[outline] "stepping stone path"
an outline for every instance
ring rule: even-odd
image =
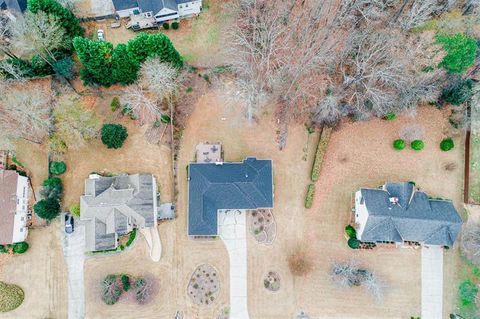
[[[280,278],[277,272],[269,271],[266,275],[264,281],[264,287],[268,290],[272,292],[275,292],[279,290],[280,288]]]
[[[219,282],[217,270],[212,266],[208,264],[203,264],[197,267],[193,273],[187,288],[187,293],[194,303],[198,305],[207,305],[211,304],[215,301],[218,296],[220,287]]]
[[[251,211],[250,226],[250,230],[257,242],[263,244],[271,244],[276,236],[276,223],[271,210],[267,209],[260,209]]]

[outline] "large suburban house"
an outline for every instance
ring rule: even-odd
[[[362,188],[355,193],[355,216],[357,239],[363,242],[380,243],[394,243],[398,245],[410,244],[426,246],[435,246],[452,247],[460,231],[463,222],[451,200],[429,198],[427,194],[416,189],[412,182],[398,182],[396,183],[386,183],[382,188]]]
[[[116,249],[118,237],[128,233],[135,228],[153,227],[157,225],[157,205],[158,201],[156,180],[154,176],[150,174],[123,175],[111,177],[103,177],[93,173],[85,182],[85,193],[80,200],[80,218],[85,224],[86,250],[93,251]]]
[[[248,210],[273,208],[273,183],[272,160],[259,160],[255,158],[247,158],[242,162],[231,163],[215,162],[207,162],[191,163],[188,168],[188,236],[202,237],[218,236],[217,215],[228,209]]]
[[[197,15],[202,11],[202,0],[112,0],[117,15],[122,18],[125,17],[142,15],[146,18],[154,18],[156,22],[160,22],[177,19],[190,16]]]
[[[28,205],[29,191],[28,178],[20,175],[14,170],[6,170],[0,169],[0,245],[11,244],[25,241],[28,233],[28,229],[26,225],[27,221]]]

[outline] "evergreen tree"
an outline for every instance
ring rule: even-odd
[[[112,61],[112,73],[113,81],[125,85],[131,84],[135,82],[137,78],[138,72],[140,67],[138,62],[130,57],[128,54],[127,47],[125,44],[120,44],[116,46],[113,52]]]
[[[28,10],[33,13],[37,13],[38,11],[42,11],[48,14],[55,16],[58,20],[60,24],[65,30],[67,35],[71,38],[78,36],[83,36],[85,30],[80,26],[80,22],[71,11],[63,6],[55,0],[28,0]]]
[[[149,57],[159,57],[162,62],[169,62],[176,67],[181,67],[183,63],[181,56],[175,48],[170,40],[165,34],[161,33],[152,34],[140,33],[138,36],[128,42],[127,46],[129,55],[134,59],[140,63],[142,63]]]
[[[110,43],[105,41],[91,40],[85,38],[77,37],[73,39],[73,44],[79,58],[84,68],[80,70],[80,75],[85,85],[92,85],[96,84],[100,85],[109,86],[115,82],[112,76],[112,61],[113,45]]]

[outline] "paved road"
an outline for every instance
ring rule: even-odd
[[[237,210],[231,210],[224,213],[219,213],[218,219],[219,235],[225,244],[229,255],[230,263],[230,319],[249,319],[247,304],[247,254],[246,231],[246,212],[241,212]]]
[[[421,273],[422,285],[422,296],[421,319],[438,319],[443,317],[443,306],[442,302],[443,294],[443,249],[438,247],[422,247],[421,265],[422,269]]]
[[[66,234],[62,228],[63,236],[63,246],[64,256],[68,270],[68,319],[83,319],[85,316],[85,306],[84,283],[84,266],[85,256],[84,252],[85,246],[85,229],[84,225],[79,224],[77,218],[75,221],[75,231],[71,234]]]

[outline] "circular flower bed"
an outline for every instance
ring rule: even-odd
[[[15,309],[21,305],[24,299],[24,292],[19,286],[12,284],[8,284],[0,281],[0,312],[7,312],[11,311]]]
[[[275,292],[279,290],[280,288],[280,278],[277,272],[269,271],[266,275],[264,279],[264,287],[268,290],[272,292]]]
[[[187,288],[187,292],[189,296],[194,303],[198,305],[208,305],[213,303],[216,299],[218,297],[220,285],[217,271],[214,267],[208,264],[203,264],[196,268],[192,275]]]

